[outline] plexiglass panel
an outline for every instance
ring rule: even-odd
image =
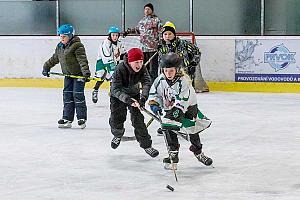
[[[198,35],[260,35],[260,10],[261,0],[208,0],[194,0],[193,11],[193,31]]]
[[[76,34],[83,35],[106,35],[110,26],[114,25],[115,26],[121,27],[121,0],[94,0],[76,1],[64,0],[60,2],[60,24],[69,23],[73,24],[76,30]]]
[[[278,0],[265,0],[265,35],[299,35],[300,33],[300,1],[298,0],[284,0],[286,1]]]
[[[52,35],[56,34],[56,2],[52,1],[11,1],[7,2],[3,1],[0,1],[0,35]]]

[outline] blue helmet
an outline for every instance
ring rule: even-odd
[[[109,28],[108,34],[115,33],[120,33],[121,32],[119,28],[114,26],[113,26]]]
[[[72,25],[70,24],[64,24],[59,27],[57,32],[59,36],[60,34],[67,35],[74,34],[74,29]]]

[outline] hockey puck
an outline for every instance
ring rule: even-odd
[[[166,188],[173,192],[174,190],[174,188],[172,186],[168,185],[167,184]]]

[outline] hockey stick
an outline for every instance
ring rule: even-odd
[[[148,128],[154,120],[154,118],[152,118],[147,122],[146,127]]]
[[[151,61],[154,57],[154,55],[155,57],[158,52],[157,50],[148,60],[144,65],[145,66],[147,66]]]
[[[122,136],[121,140],[124,141],[132,141],[136,140],[136,137],[134,136]],[[146,127],[147,129],[154,120],[154,118],[152,118],[147,122]]]
[[[122,136],[121,141],[124,141],[122,142],[127,141],[135,141],[136,139],[136,137],[134,136]]]
[[[47,74],[51,75],[66,76],[64,77],[76,78],[81,79],[85,79],[87,78],[83,76],[71,75],[60,73],[54,72],[50,72]],[[87,80],[99,81],[103,81],[103,79],[94,77],[90,77],[86,79],[89,79]]]
[[[145,108],[143,107],[141,107],[141,110],[145,112],[147,114],[153,119],[157,121],[161,124],[161,121],[158,116],[154,114]],[[176,134],[180,136],[184,139],[188,141],[189,141],[189,135],[186,133],[178,131],[173,131],[177,133]],[[149,123],[148,121],[147,125]]]
[[[169,138],[170,141],[170,136],[168,131],[163,131],[164,138],[166,146],[169,156],[170,162],[171,162],[172,170],[174,174],[174,179],[175,177],[176,182],[178,182],[177,174],[175,168],[175,166],[172,159],[170,148],[170,145],[169,147],[167,140],[168,142],[167,138]],[[159,118],[160,124],[162,122],[161,117],[162,116],[158,115],[158,120]]]
[[[174,174],[174,179],[175,177],[176,182],[178,182],[177,174],[175,168],[175,166],[172,159],[171,158],[171,154],[170,149],[168,145],[167,138],[168,137],[170,138],[169,132],[167,131],[163,131],[164,135],[164,138],[166,146],[169,156],[172,167],[172,170]],[[151,116],[162,124],[161,116],[159,115],[155,115],[143,107],[141,107],[141,110],[145,112],[149,115]]]

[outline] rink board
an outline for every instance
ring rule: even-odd
[[[239,92],[261,92],[282,93],[300,93],[300,83],[281,83],[251,82],[208,82],[209,87],[211,91],[216,91]],[[63,79],[0,79],[0,87],[23,87],[46,88],[59,88],[63,87]],[[92,81],[87,83],[86,88],[92,88],[96,82]],[[109,89],[109,82],[106,82],[100,87],[104,89]]]

